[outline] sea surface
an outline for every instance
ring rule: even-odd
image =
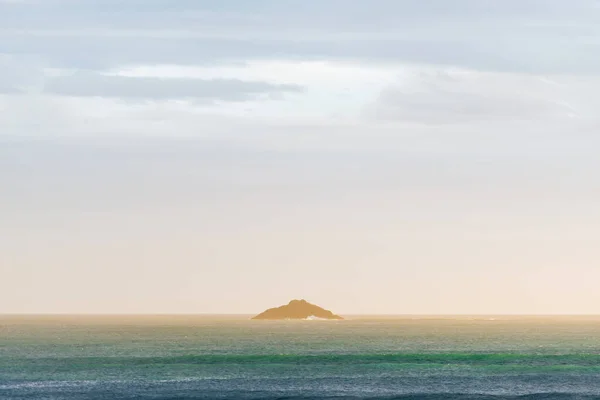
[[[368,399],[600,399],[600,317],[397,317],[379,318],[357,317],[342,321],[251,321],[244,316],[0,316],[0,399]]]

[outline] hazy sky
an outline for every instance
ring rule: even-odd
[[[167,313],[253,313],[301,297],[341,313],[600,313],[600,1],[592,0],[176,0],[0,0],[0,313],[40,312]]]

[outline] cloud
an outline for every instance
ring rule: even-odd
[[[282,57],[290,59],[349,60],[446,65],[489,71],[537,73],[561,73],[593,75],[600,69],[600,44],[596,39],[600,34],[589,37],[573,35],[569,33],[561,35],[535,35],[525,32],[520,37],[502,36],[500,31],[495,37],[481,32],[482,37],[454,38],[442,31],[432,38],[421,37],[430,33],[408,31],[399,38],[369,38],[369,34],[356,33],[347,38],[329,38],[325,35],[309,38],[314,33],[300,34],[285,39],[284,35],[274,32],[265,34],[268,38],[252,38],[252,33],[239,33],[240,38],[196,37],[195,33],[154,31],[135,32],[106,29],[107,35],[90,35],[83,31],[74,30],[58,36],[49,31],[14,33],[0,35],[0,45],[6,52],[37,54],[52,66],[64,68],[72,67],[98,70],[126,65],[167,63],[184,65],[217,64],[224,62],[267,59]],[[478,31],[475,27],[472,36]]]
[[[453,123],[467,125],[490,121],[522,120],[535,122],[541,129],[557,120],[566,121],[593,119],[598,105],[600,58],[600,29],[594,18],[594,2],[584,0],[571,2],[530,0],[501,2],[483,6],[477,0],[458,0],[451,5],[442,0],[404,1],[378,0],[368,4],[331,0],[308,2],[239,1],[215,2],[149,0],[142,2],[48,0],[32,6],[15,4],[0,14],[0,46],[6,54],[0,61],[0,92],[7,94],[1,102],[11,109],[10,125],[15,131],[28,132],[34,115],[45,121],[44,102],[52,109],[61,109],[61,127],[78,126],[77,132],[141,131],[167,135],[174,130],[197,133],[198,118],[219,122],[213,129],[221,134],[229,128],[229,119],[239,119],[239,126],[256,122],[256,130],[276,124],[305,135],[309,126],[326,129],[339,122],[340,136],[357,134],[346,126],[384,122],[399,127]],[[43,123],[46,130],[59,124]],[[32,115],[28,103],[38,107]],[[92,128],[84,121],[94,121]]]
[[[30,87],[38,85],[43,81],[43,71],[32,57],[25,57],[21,56],[17,57],[9,54],[4,54],[0,53],[0,94],[16,94],[26,90]]]
[[[45,85],[44,92],[50,94],[84,97],[90,96],[97,97],[150,100],[181,99],[185,98],[230,101],[244,101],[263,96],[270,98],[289,92],[301,92],[302,88],[296,85],[272,84],[266,82],[246,81],[231,79],[214,79],[210,80],[194,79],[133,78],[118,76],[109,76],[98,74],[80,72],[72,75],[56,77],[48,80]]]
[[[55,66],[100,69],[129,64],[171,63],[188,65],[218,63],[224,60],[243,60],[271,58],[336,59],[436,64],[491,71],[542,73],[596,74],[600,67],[600,26],[596,3],[592,1],[528,0],[498,2],[482,5],[480,1],[468,0],[453,1],[450,6],[445,0],[378,1],[352,3],[330,0],[276,3],[272,1],[228,1],[223,3],[182,1],[173,6],[164,1],[134,2],[40,2],[33,11],[29,5],[12,5],[9,11],[0,14],[0,47],[10,52],[38,54]]]
[[[486,73],[470,70],[435,68],[421,68],[406,76],[401,81],[382,90],[376,101],[366,108],[368,115],[380,120],[397,121],[418,121],[429,124],[444,123],[460,123],[490,120],[535,120],[543,122],[560,118],[575,118],[592,116],[589,112],[589,106],[579,107],[590,88],[585,89],[585,83],[571,80],[568,84],[564,84],[564,78],[554,77],[557,81],[540,76],[494,73]],[[586,82],[596,88],[600,87],[598,79]]]
[[[308,146],[312,148],[338,146],[364,148],[391,142],[400,130],[428,136],[421,126],[453,124],[446,134],[451,136],[463,131],[480,134],[491,121],[501,129],[546,131],[560,123],[568,131],[594,124],[600,100],[600,78],[482,72],[475,70],[422,65],[390,64],[303,60],[264,60],[259,62],[236,63],[209,66],[149,65],[115,69],[99,73],[45,69],[41,86],[30,85],[19,95],[4,96],[0,104],[6,112],[0,118],[4,134],[90,136],[133,135],[207,137],[229,141],[242,141],[268,147]],[[199,131],[198,126],[211,127]],[[230,132],[245,132],[241,136]]]

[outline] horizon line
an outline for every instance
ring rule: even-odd
[[[565,316],[593,316],[600,317],[600,312],[596,314],[586,313],[444,313],[440,314],[426,313],[337,313],[343,316],[355,316],[366,317],[371,316],[394,317],[461,317],[492,316],[508,316],[553,316],[558,317]],[[22,313],[0,312],[0,317],[9,316],[253,316],[257,313],[165,313],[112,313],[108,312],[90,313],[66,312],[53,312],[49,313],[43,312],[30,312]]]

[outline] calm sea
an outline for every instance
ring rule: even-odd
[[[43,316],[0,316],[0,399],[321,399],[344,398],[367,399],[490,399],[518,398],[531,399],[575,399],[600,398],[600,317],[433,317],[355,318],[343,321],[249,321],[247,317],[161,316]]]

